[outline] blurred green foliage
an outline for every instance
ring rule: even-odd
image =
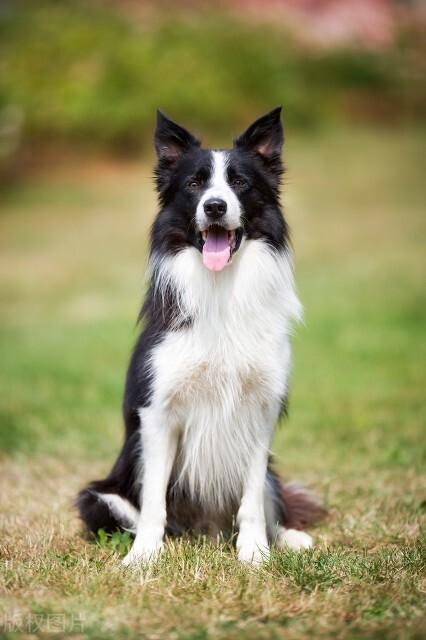
[[[237,128],[247,119],[280,104],[285,106],[286,122],[292,126],[311,127],[338,119],[355,118],[394,119],[419,116],[425,103],[419,95],[421,58],[412,56],[408,65],[405,58],[412,43],[408,37],[387,53],[355,49],[313,50],[297,44],[283,28],[245,22],[216,11],[179,14],[160,13],[154,18],[142,20],[116,9],[78,0],[4,0],[0,10],[0,129],[19,128],[19,144],[51,139],[87,143],[125,150],[137,149],[152,129],[154,110],[159,107],[178,119],[217,134],[224,125]]]

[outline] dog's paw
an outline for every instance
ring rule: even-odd
[[[312,548],[313,544],[313,540],[311,536],[302,531],[294,529],[286,529],[281,526],[277,539],[277,546],[280,548],[287,548],[296,551],[301,551]]]
[[[255,566],[259,566],[263,563],[269,560],[270,553],[268,544],[266,538],[262,536],[258,538],[247,537],[240,534],[237,539],[237,544],[236,542],[238,561]]]
[[[122,566],[126,568],[135,568],[141,565],[145,565],[149,564],[158,557],[163,547],[163,542],[160,540],[143,542],[136,544],[136,539],[134,544],[122,561]]]
[[[251,545],[241,547],[238,551],[238,560],[243,563],[257,567],[261,566],[261,564],[269,560],[270,552],[268,547],[254,547]]]

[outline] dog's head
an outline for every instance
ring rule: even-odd
[[[229,264],[245,239],[261,238],[276,247],[281,246],[285,239],[285,225],[278,206],[279,181],[283,171],[281,155],[284,136],[280,118],[281,108],[277,108],[254,122],[246,131],[235,140],[232,148],[225,150],[202,149],[200,141],[185,129],[158,112],[155,141],[158,163],[155,172],[162,208],[153,229],[153,242],[160,252],[174,253],[188,246],[193,246],[201,252],[204,265],[212,271],[220,271]]]

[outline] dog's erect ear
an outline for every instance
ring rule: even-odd
[[[194,146],[200,146],[200,141],[195,138],[192,134],[182,127],[166,117],[159,109],[157,112],[157,121],[155,135],[155,147],[158,158],[171,164],[175,164],[184,153]]]
[[[254,153],[267,163],[276,161],[280,156],[284,140],[283,128],[281,122],[281,112],[282,108],[278,107],[255,121],[247,130],[234,141],[234,146]]]

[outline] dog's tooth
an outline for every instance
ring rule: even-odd
[[[207,231],[202,231],[202,236],[203,240],[206,240],[207,238]]]

